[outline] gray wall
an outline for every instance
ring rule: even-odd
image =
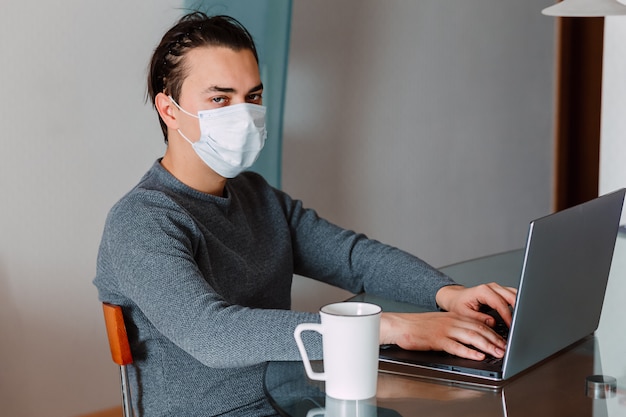
[[[505,2],[494,0],[454,1],[429,0],[345,1],[295,1],[285,120],[284,167],[283,188],[340,225],[368,233],[372,237],[405,249],[438,266],[523,246],[528,221],[551,211],[553,139],[554,20],[539,14],[543,1]],[[299,292],[293,297],[301,308],[316,309],[320,303],[346,295],[325,290],[329,297],[313,300]],[[295,289],[314,289],[318,286],[300,278]]]
[[[450,1],[295,0],[286,111],[283,187],[333,221],[419,255],[437,266],[522,245],[528,219],[547,213],[551,205],[552,158],[553,20],[539,15],[546,2]],[[0,126],[2,130],[0,245],[0,409],[11,417],[68,416],[118,404],[118,379],[106,345],[100,307],[91,281],[106,211],[164,151],[155,113],[143,102],[145,69],[152,49],[178,14],[181,1],[167,0],[87,2],[78,0],[41,1],[0,4],[0,92]],[[299,308],[316,308],[324,299],[344,296],[298,279],[294,298]]]
[[[144,102],[146,68],[152,50],[162,34],[180,13],[179,2],[163,0],[86,2],[80,0],[38,1],[2,1],[0,5],[0,89],[2,96],[0,103],[1,150],[0,177],[1,208],[0,229],[0,415],[17,417],[66,417],[118,404],[118,372],[111,361],[105,337],[101,307],[91,281],[95,272],[96,255],[105,217],[112,204],[131,188],[165,148],[155,114]]]

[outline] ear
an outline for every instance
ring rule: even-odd
[[[169,97],[163,93],[158,93],[155,98],[155,107],[161,118],[168,127],[169,128],[175,130],[179,128],[175,110],[174,105]]]

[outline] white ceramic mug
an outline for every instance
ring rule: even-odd
[[[378,365],[380,321],[382,309],[377,305],[359,302],[343,302],[326,305],[320,309],[321,323],[304,323],[297,326],[294,334],[303,362],[308,377],[313,380],[325,381],[325,391],[328,396],[338,399],[347,400],[359,400],[375,397],[376,393]],[[301,335],[302,331],[314,331],[322,334],[324,372],[313,372]]]
[[[312,409],[307,412],[307,417],[377,417],[377,411],[376,398],[372,398],[360,400],[341,400],[326,396],[325,407]]]

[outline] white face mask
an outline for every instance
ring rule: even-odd
[[[197,116],[186,111],[170,96],[170,100],[184,113],[199,119],[200,129],[200,137],[197,142],[193,142],[189,139],[178,129],[178,133],[191,144],[198,156],[214,171],[225,178],[232,178],[251,166],[257,159],[264,145],[267,135],[265,124],[266,107],[259,105],[247,103],[237,104],[210,110],[199,111]]]

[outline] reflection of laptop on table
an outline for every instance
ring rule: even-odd
[[[495,364],[462,359],[442,352],[419,352],[407,351],[395,346],[382,348],[380,356],[381,369],[401,373],[430,376],[429,370],[434,370],[436,375],[444,371],[445,379],[451,379],[455,375],[470,377],[463,382],[495,386],[593,333],[598,325],[611,263],[625,193],[623,189],[577,206],[536,220],[530,223],[512,325],[508,337],[508,347],[504,358]]]

